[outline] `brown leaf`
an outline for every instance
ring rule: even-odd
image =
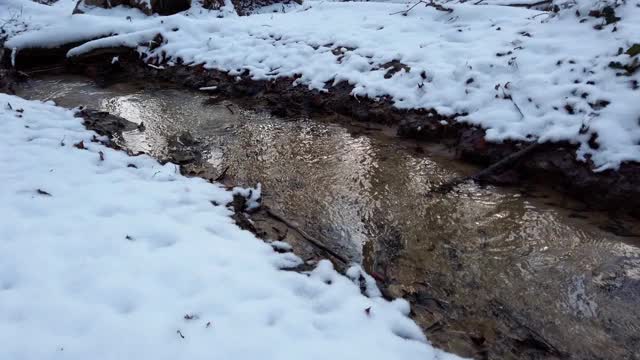
[[[198,316],[193,314],[185,314],[184,317],[185,320],[191,320],[198,319]]]
[[[73,145],[75,147],[79,149],[86,149],[83,141],[81,141]]]
[[[41,195],[48,196],[52,196],[51,194],[43,190],[39,189],[37,189],[37,193]]]

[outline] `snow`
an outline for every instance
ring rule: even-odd
[[[271,244],[271,246],[276,250],[283,252],[289,252],[293,251],[293,249],[291,245],[285,242],[279,241],[273,241],[269,243]]]
[[[201,179],[181,177],[176,164],[161,165],[146,155],[132,157],[92,141],[94,133],[85,129],[73,111],[0,93],[0,200],[0,313],[1,359],[350,359],[454,359],[458,358],[430,347],[420,329],[408,317],[408,304],[402,300],[389,302],[381,298],[367,277],[368,298],[360,294],[359,283],[337,273],[329,261],[323,260],[308,275],[279,269],[301,263],[292,253],[278,254],[271,245],[238,228],[230,219],[231,211],[225,206],[237,192],[258,200],[261,189],[235,189],[231,192]],[[360,268],[349,269],[349,277],[360,276]]]
[[[601,0],[556,1],[563,10],[558,13],[547,13],[519,7],[497,6],[506,2],[500,0],[488,0],[479,5],[461,1],[443,3],[451,12],[437,10],[433,7],[417,6],[404,16],[400,13],[411,5],[403,1],[363,2],[339,2],[307,1],[301,6],[288,6],[278,13],[263,11],[247,17],[233,16],[227,7],[222,11],[207,11],[197,6],[183,13],[165,17],[142,17],[134,9],[88,10],[88,14],[32,19],[33,29],[11,37],[5,45],[19,49],[37,46],[57,46],[63,43],[92,40],[69,51],[68,56],[73,57],[101,47],[126,46],[134,48],[150,62],[174,65],[179,58],[188,64],[227,71],[236,76],[247,71],[254,80],[297,76],[293,84],[325,91],[327,85],[343,81],[353,85],[352,96],[375,98],[389,96],[397,107],[403,109],[432,108],[445,115],[457,115],[455,120],[485,127],[488,140],[568,141],[579,145],[578,160],[592,160],[597,170],[616,168],[624,161],[640,161],[640,135],[638,91],[632,84],[640,80],[640,72],[627,76],[616,76],[616,70],[609,67],[610,61],[629,63],[631,56],[617,53],[636,43],[640,32],[640,7],[637,0],[617,3],[616,13],[622,19],[598,31],[593,28],[602,25],[604,20],[586,16],[590,9],[602,9],[608,2]],[[408,66],[389,77],[384,65],[395,60]],[[161,34],[166,42],[150,51],[148,44],[156,34]],[[599,146],[591,147],[588,141],[596,136]]]
[[[253,210],[258,209],[261,205],[261,185],[259,182],[255,188],[248,188],[234,187],[231,192],[235,195],[239,195],[245,198],[246,202],[247,210]]]

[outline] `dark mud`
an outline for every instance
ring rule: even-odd
[[[430,191],[449,180],[474,174],[480,169],[458,162],[450,148],[394,137],[396,128],[354,121],[349,117],[317,112],[312,119],[302,116],[272,116],[273,107],[241,98],[234,102],[202,92],[192,92],[163,83],[129,81],[101,87],[85,79],[66,77],[28,81],[17,90],[20,96],[52,100],[68,108],[83,104],[104,111],[85,115],[87,125],[94,128],[99,123],[109,124],[115,142],[134,154],[142,151],[162,160],[181,162],[183,173],[233,185],[251,186],[262,182],[265,208],[251,215],[242,212],[242,201],[238,198],[236,223],[266,239],[287,241],[310,267],[321,258],[330,258],[340,267],[341,261],[309,242],[301,231],[348,261],[360,262],[375,277],[386,296],[403,297],[412,302],[413,316],[436,346],[463,355],[478,358],[521,359],[565,358],[578,359],[638,358],[640,321],[640,241],[640,226],[632,220],[591,211],[584,205],[540,186],[496,187],[466,181],[446,194]],[[131,122],[117,121],[105,112],[121,116]],[[269,215],[268,209],[286,222]]]

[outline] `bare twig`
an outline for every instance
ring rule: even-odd
[[[524,120],[525,116],[521,109],[512,97],[513,96],[509,96],[508,99],[512,102],[514,106],[521,116],[522,120],[523,118]]]
[[[274,213],[271,209],[265,206],[264,209],[267,215],[280,222],[299,233],[303,238],[314,246],[322,250],[341,262],[345,265],[349,263],[345,258],[335,252],[318,241],[314,239],[309,235],[298,227],[293,224],[279,215]]]
[[[214,180],[215,182],[219,182],[223,180],[226,176],[228,169],[229,171],[229,166],[227,166]]]
[[[520,150],[507,156],[499,161],[493,164],[471,177],[475,181],[481,180],[491,174],[503,171],[507,167],[512,165],[513,163],[529,154],[535,150],[541,145],[537,142],[534,142]]]
[[[534,19],[539,16],[544,15],[546,15],[551,16],[552,14],[553,13],[546,12],[542,12],[540,13],[535,15],[530,18],[531,19],[533,20]]]
[[[518,3],[506,4],[503,6],[520,7],[530,8],[534,7],[547,4],[551,4],[553,0],[544,0],[533,3]]]
[[[518,326],[528,331],[534,339],[545,345],[549,349],[551,353],[564,357],[565,353],[559,349],[550,341],[542,335],[542,334],[526,324],[526,321],[516,314],[512,310],[499,300],[492,300],[491,304],[494,308],[494,309],[498,310]]]
[[[390,15],[394,15],[401,14],[404,16],[405,16],[412,10],[420,4],[424,2],[422,1],[420,1],[414,4],[409,8],[405,10],[400,11],[389,14]]]
[[[419,5],[421,4],[425,4],[425,7],[432,7],[436,9],[436,10],[443,11],[449,13],[453,12],[453,9],[442,6],[444,5],[439,4],[432,0],[428,1],[420,0],[407,9],[397,12],[392,13],[389,15],[393,15],[402,14],[403,16],[407,16],[409,12]]]
[[[470,180],[476,181],[480,181],[493,174],[500,173],[504,171],[507,168],[511,166],[517,161],[528,155],[539,147],[541,143],[534,142],[520,150],[509,155],[500,160],[477,173],[471,176],[463,177],[459,177],[440,185],[435,189],[430,192],[447,192],[451,190],[456,186]]]

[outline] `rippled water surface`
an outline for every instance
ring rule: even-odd
[[[126,146],[161,156],[166,153],[167,139],[186,132],[205,144],[206,160],[220,171],[228,166],[232,182],[243,185],[263,184],[266,202],[285,217],[299,223],[304,230],[383,277],[393,295],[416,299],[416,317],[435,343],[463,354],[478,356],[470,348],[513,336],[513,347],[521,343],[523,354],[533,354],[539,346],[551,354],[555,348],[576,358],[638,358],[640,351],[640,241],[632,234],[640,234],[640,228],[633,222],[583,210],[583,206],[544,189],[507,189],[465,184],[456,191],[445,194],[430,193],[429,188],[453,177],[473,173],[476,169],[451,160],[448,156],[393,137],[388,129],[372,129],[336,123],[333,119],[281,119],[225,101],[212,105],[203,104],[209,95],[155,85],[121,84],[102,89],[79,77],[35,79],[19,91],[23,97],[51,99],[66,107],[83,105],[108,111],[145,125],[146,130],[125,133]],[[624,238],[614,235],[610,229],[623,229]],[[471,337],[479,345],[465,345]]]

